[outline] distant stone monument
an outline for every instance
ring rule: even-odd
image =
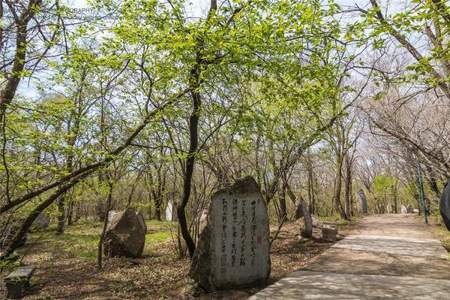
[[[363,190],[361,188],[358,192],[358,195],[360,200],[361,210],[363,214],[368,214],[368,208],[367,199],[365,194]]]
[[[166,221],[173,221],[173,206],[172,202],[169,201],[166,208],[165,213],[165,217]]]
[[[326,223],[325,222],[322,226],[322,239],[326,241],[332,242],[336,241],[337,237],[337,228],[336,224]]]
[[[119,213],[120,212],[118,212],[114,210],[110,210],[108,213],[108,222],[112,222],[111,221],[114,217],[115,215]]]
[[[248,287],[258,285],[264,285],[270,274],[269,233],[269,222],[267,208],[256,182],[251,176],[236,181],[234,185],[219,191],[213,195],[209,209],[207,224],[200,236],[199,243],[194,255],[189,275],[205,290],[210,291],[240,287]]]
[[[206,226],[207,224],[208,215],[208,211],[207,209],[203,209],[201,215],[199,219],[199,228],[198,232],[200,232],[201,233]]]
[[[33,227],[40,230],[44,230],[48,228],[50,222],[50,218],[48,216],[45,212],[41,212],[38,216],[33,223]]]
[[[128,208],[126,210],[116,213],[108,223],[103,243],[105,255],[109,257],[121,256],[137,258],[141,256],[142,254],[145,242],[146,227],[142,224],[142,220],[138,213],[134,209]]]
[[[403,214],[407,214],[408,213],[407,208],[403,205],[401,205],[401,213]]]
[[[445,186],[440,200],[440,212],[444,222],[448,230],[450,231],[450,180],[449,178]]]
[[[408,205],[407,208],[407,213],[413,213],[414,211],[413,207],[410,205]]]

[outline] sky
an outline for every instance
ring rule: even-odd
[[[190,0],[186,9],[188,13],[195,17],[205,16],[209,7],[210,0]],[[348,6],[354,6],[357,4],[362,7],[366,6],[369,0],[335,0],[337,4],[345,7]],[[67,4],[76,8],[81,8],[88,7],[87,0],[66,0]],[[386,2],[395,2],[389,0]]]

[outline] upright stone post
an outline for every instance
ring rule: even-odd
[[[169,201],[166,208],[165,213],[165,217],[166,221],[173,221],[173,205],[171,201]]]
[[[440,200],[440,212],[443,219],[444,223],[449,231],[450,231],[450,180],[449,178],[445,186]]]
[[[360,201],[361,209],[363,214],[368,214],[368,208],[367,199],[365,194],[363,190],[361,188],[358,192],[358,194]]]
[[[265,284],[270,274],[269,233],[269,222],[266,204],[260,192],[259,186],[251,176],[236,181],[234,185],[217,192],[212,197],[206,225],[200,236],[199,242],[192,261],[190,275],[201,287],[207,291],[221,290],[239,287],[247,287]]]

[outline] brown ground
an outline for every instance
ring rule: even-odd
[[[132,261],[124,259],[112,259],[106,262],[104,270],[100,272],[96,270],[95,259],[95,249],[97,241],[97,229],[91,229],[88,233],[81,227],[69,238],[64,237],[64,242],[53,240],[53,233],[49,233],[47,237],[33,244],[22,263],[38,267],[33,279],[33,288],[30,294],[24,299],[185,299],[192,298],[192,286],[188,279],[189,260],[178,258],[171,238],[166,236],[161,237],[154,232],[150,244],[147,240],[144,258]],[[301,224],[293,222],[284,225],[272,247],[271,255],[272,263],[272,271],[269,284],[274,282],[291,272],[300,268],[313,258],[330,247],[333,243],[328,243],[317,240],[304,240],[300,241],[298,235]],[[244,299],[260,289],[251,289],[214,294],[203,295],[196,299]],[[155,232],[161,229],[150,223],[150,231]],[[4,294],[4,286],[0,284],[0,295]],[[0,280],[8,273],[4,271],[0,276]],[[272,234],[278,229],[273,227]],[[87,244],[80,246],[81,241]]]

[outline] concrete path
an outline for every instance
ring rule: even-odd
[[[305,267],[248,298],[252,300],[271,299],[414,299],[450,299],[450,261],[447,253],[438,240],[434,239],[428,229],[413,215],[395,215],[391,214],[365,217],[360,226],[344,239],[340,241]]]

